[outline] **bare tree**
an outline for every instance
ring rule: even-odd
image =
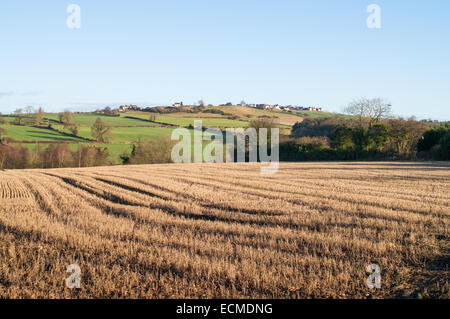
[[[380,98],[367,99],[363,97],[355,99],[345,108],[344,107],[344,112],[350,114],[359,118],[361,124],[367,122],[369,127],[371,127],[382,119],[387,118],[391,118],[392,114],[391,104],[385,100]]]
[[[6,129],[5,129],[1,127],[0,128],[0,141],[1,141],[3,137],[7,135],[7,133]]]
[[[37,126],[39,126],[41,123],[43,119],[44,115],[44,111],[41,106],[34,114],[33,116],[34,124]]]
[[[108,142],[111,138],[112,136],[112,130],[110,126],[100,118],[97,118],[91,129],[92,136],[99,142],[104,143]]]
[[[72,134],[72,135],[77,136],[78,136],[80,127],[80,125],[75,124],[71,124],[73,125],[70,125],[69,129]]]
[[[26,113],[28,118],[31,118],[31,116],[34,111],[34,110],[33,106],[29,106],[25,107],[25,113]]]
[[[273,118],[268,119],[266,118],[262,118],[258,119],[255,119],[249,122],[248,127],[251,128],[255,128],[258,137],[260,133],[260,129],[267,129],[267,145],[271,146],[271,136],[272,136],[271,132],[272,128],[276,128],[276,123],[275,123]],[[258,144],[260,142],[259,138],[258,140]]]
[[[73,117],[73,113],[68,110],[65,110],[64,113],[60,113],[59,115],[59,119],[62,124],[64,124],[64,128],[70,128],[71,124],[72,126]]]
[[[7,122],[8,121],[4,118],[3,117],[1,111],[0,113],[0,124],[6,124]]]
[[[133,145],[133,150],[128,160],[129,164],[147,164],[168,163],[172,162],[171,157],[171,151],[174,144],[168,135],[157,136],[157,139],[148,142],[144,141],[139,141]]]
[[[14,111],[15,115],[16,113],[16,118],[18,125],[22,125],[23,113],[23,109],[21,108],[19,108]]]

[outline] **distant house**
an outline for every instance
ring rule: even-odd
[[[182,107],[183,106],[183,102],[175,102],[175,104],[174,102],[172,106],[175,107]]]
[[[320,107],[311,107],[295,106],[289,106],[286,108],[291,109],[303,111],[320,112],[322,111],[322,108]]]
[[[134,105],[122,105],[124,106],[120,106],[118,109],[119,112],[134,111],[143,111],[144,109],[145,108]]]
[[[323,111],[322,107],[307,107],[290,105],[282,106],[278,104],[273,105],[269,104],[247,104],[248,107],[267,110],[279,110],[290,111],[295,110],[302,111],[323,112]]]
[[[120,112],[124,112],[128,111],[129,107],[130,106],[125,105],[124,107],[123,105],[119,107],[118,110]]]

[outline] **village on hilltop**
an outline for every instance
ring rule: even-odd
[[[301,111],[324,112],[322,107],[316,107],[312,106],[308,107],[291,105],[282,106],[277,104],[271,105],[273,104],[249,104],[242,102],[236,106],[241,106],[253,108],[266,110],[283,111],[290,111],[294,110]],[[145,107],[134,105],[121,105],[116,111],[120,112],[135,111],[150,111],[156,107]],[[161,107],[174,108],[206,106],[201,104],[199,105],[184,105],[183,102],[175,102],[171,106],[165,105],[167,106],[158,106]],[[220,106],[233,106],[234,104],[230,102],[223,104],[218,105]],[[213,106],[212,104],[207,106]],[[100,110],[96,112],[101,112]]]

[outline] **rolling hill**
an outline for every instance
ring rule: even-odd
[[[79,132],[76,137],[59,122],[59,113],[45,113],[42,127],[32,126],[16,125],[16,116],[12,115],[3,116],[7,123],[0,126],[6,130],[6,135],[12,144],[22,143],[29,148],[34,148],[37,142],[44,145],[51,143],[68,143],[72,149],[76,149],[79,143],[88,143],[100,145],[92,140],[91,127],[96,119],[100,118],[113,128],[113,136],[109,144],[101,144],[109,149],[111,163],[119,163],[121,154],[127,150],[131,150],[132,143],[138,140],[153,140],[162,135],[170,135],[173,129],[179,127],[192,127],[195,120],[201,120],[204,128],[216,127],[221,129],[228,128],[247,127],[250,121],[265,118],[272,119],[280,129],[280,135],[290,135],[291,126],[307,117],[329,117],[342,115],[324,112],[279,111],[265,110],[239,106],[216,106],[214,107],[204,107],[201,112],[180,112],[159,114],[149,112],[131,111],[122,113],[118,116],[111,116],[95,113],[74,113],[72,123],[79,126]],[[150,121],[150,115],[157,117]]]

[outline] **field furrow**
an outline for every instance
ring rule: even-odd
[[[449,297],[450,213],[450,164],[434,163],[282,163],[279,172],[273,175],[260,175],[260,164],[231,164],[154,165],[69,169],[0,171],[0,297],[27,298],[47,297],[58,298],[302,298],[322,297],[345,298],[408,296],[417,291],[428,297]],[[82,270],[82,287],[78,292],[65,287],[67,265],[76,263]],[[372,263],[378,263],[382,270],[382,289],[370,290],[365,284],[367,276],[366,267]]]

